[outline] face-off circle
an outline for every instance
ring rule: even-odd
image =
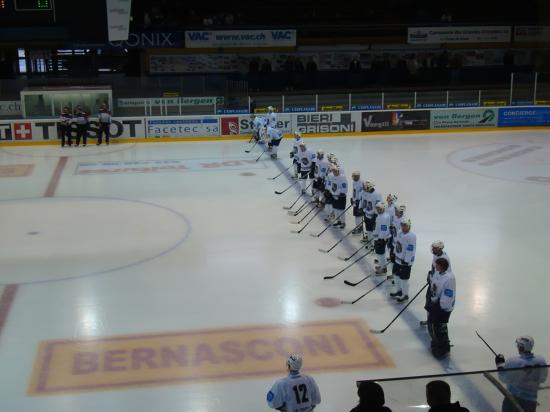
[[[123,199],[96,197],[54,197],[5,200],[0,201],[0,213],[4,218],[0,240],[0,259],[2,266],[0,285],[50,282],[102,274],[134,267],[169,253],[184,242],[191,231],[189,221],[180,213],[166,207],[147,202]]]
[[[473,173],[494,178],[525,183],[550,184],[550,144],[543,142],[531,142],[495,143],[471,147],[452,152],[448,157],[448,161],[454,166],[462,170]]]
[[[255,176],[256,174],[257,173],[249,172],[243,172],[239,174],[242,176]]]

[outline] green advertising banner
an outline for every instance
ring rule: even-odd
[[[431,129],[474,128],[497,127],[498,117],[498,110],[490,108],[482,108],[478,109],[461,109],[439,110],[431,111]]]

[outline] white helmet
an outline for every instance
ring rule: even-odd
[[[391,194],[388,194],[386,199],[388,203],[394,204],[393,203],[398,200],[398,196],[390,193]]]
[[[365,181],[363,184],[364,189],[368,191],[371,190],[373,190],[375,186],[374,185],[373,183],[369,181]]]
[[[267,109],[268,111],[272,112],[274,110],[273,106],[268,106]]]
[[[322,150],[317,150],[317,157],[318,159],[322,159],[324,156],[325,152]]]
[[[398,211],[402,213],[404,213],[406,210],[406,206],[404,205],[400,205],[395,209]]]
[[[411,219],[407,218],[405,218],[400,222],[401,226],[405,226],[409,228],[410,229],[412,225],[412,223]]]
[[[294,136],[297,140],[298,139],[302,138],[301,133],[298,131],[294,131]]]
[[[302,148],[306,148],[306,144],[303,142],[299,144],[299,147]]]
[[[441,241],[439,240],[435,240],[431,245],[432,248],[442,250],[444,247],[444,243]]]
[[[386,203],[382,202],[377,202],[375,206],[376,209],[385,210],[386,208]]]
[[[298,371],[301,369],[302,365],[302,358],[300,355],[296,354],[291,354],[287,360],[287,364],[290,370],[293,371]]]
[[[515,342],[519,350],[520,348],[524,351],[527,352],[531,352],[534,346],[534,340],[531,336],[525,335],[518,337]]]
[[[360,172],[358,171],[353,171],[352,173],[352,177],[356,176],[360,176]]]

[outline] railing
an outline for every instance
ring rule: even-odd
[[[537,411],[550,411],[550,381],[548,377],[548,365],[544,366],[501,370],[493,370],[446,374],[405,377],[385,379],[368,379],[378,382],[382,387],[385,393],[386,405],[394,412],[402,412],[414,410],[425,411],[429,409],[426,400],[426,383],[435,380],[442,380],[448,383],[451,388],[453,402],[458,400],[460,404],[472,411],[492,412],[503,411],[512,412],[535,411],[525,407],[528,399],[535,400],[538,404]],[[505,402],[507,408],[502,407]]]
[[[459,88],[431,88],[405,89],[370,92],[299,94],[269,94],[246,95],[246,85],[239,83],[231,83],[232,90],[238,85],[238,92],[226,93],[227,83],[220,80],[219,84],[203,85],[203,90],[209,93],[185,94],[180,77],[164,78],[130,78],[118,77],[106,79],[57,79],[56,83],[50,80],[47,84],[64,84],[68,86],[99,84],[106,84],[112,87],[114,96],[113,111],[116,116],[157,116],[180,115],[243,114],[264,110],[269,106],[274,106],[279,113],[286,113],[347,110],[418,109],[533,105],[550,105],[550,73],[512,73],[507,87]],[[0,101],[8,101],[19,100],[19,91],[27,86],[41,84],[24,80],[0,81]],[[83,104],[80,102],[65,102],[58,99],[49,101],[46,96],[42,99],[47,107],[40,113],[27,113],[27,117],[51,117],[51,113],[58,113],[63,105]],[[206,105],[202,99],[178,98],[161,98],[162,93],[170,92],[177,96],[213,96]],[[0,117],[8,118],[17,118],[17,113],[0,113]],[[96,99],[92,99],[88,109],[94,112],[99,108],[94,106]],[[37,106],[30,101],[26,108]],[[201,81],[204,77],[198,76],[196,81]]]

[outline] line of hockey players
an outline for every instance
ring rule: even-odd
[[[354,220],[354,226],[351,233],[355,235],[362,235],[361,243],[373,248],[376,255],[375,264],[375,274],[379,276],[387,276],[389,262],[393,263],[390,278],[395,287],[390,296],[400,303],[409,301],[409,280],[416,253],[416,234],[411,231],[412,221],[405,215],[406,205],[397,203],[398,195],[389,193],[384,200],[372,181],[362,179],[359,171],[352,172],[350,204],[347,209],[348,182],[345,171],[334,154],[327,154],[322,150],[314,152],[306,146],[299,132],[294,132],[294,140],[290,156],[293,162],[294,180],[298,178],[302,194],[311,196],[316,207],[323,208],[323,216],[326,223],[343,230],[346,226],[346,210],[352,207]],[[456,288],[454,275],[450,269],[450,261],[444,250],[443,241],[434,241],[431,246],[433,257],[432,265],[428,273],[428,285],[425,308],[428,313],[428,320],[420,323],[427,326],[432,340],[432,353],[437,357],[444,357],[450,350],[447,328],[447,324],[455,303]],[[311,187],[311,193],[306,193],[307,187]]]
[[[408,280],[416,249],[416,236],[411,230],[411,221],[404,214],[407,207],[396,203],[398,199],[395,194],[388,194],[384,203],[381,194],[376,190],[373,182],[361,180],[360,172],[353,171],[350,202],[353,209],[354,227],[351,233],[356,235],[363,234],[362,243],[373,244],[377,256],[375,269],[377,275],[386,275],[388,260],[386,256],[388,250],[393,264],[393,274],[402,274],[395,279],[397,290],[390,295],[396,298],[399,303],[408,300]],[[321,149],[315,153],[306,146],[299,132],[294,132],[293,151],[289,154],[293,160],[294,178],[299,180],[301,191],[305,194],[310,179],[312,201],[322,208],[325,222],[341,229],[346,228],[346,211],[349,184],[344,169],[334,154],[326,154]]]

